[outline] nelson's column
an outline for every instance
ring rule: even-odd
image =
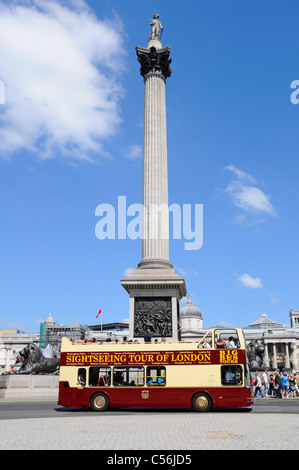
[[[186,288],[184,279],[177,275],[169,259],[169,227],[168,194],[167,147],[165,84],[167,79],[172,73],[170,54],[170,47],[162,47],[160,35],[163,28],[159,20],[159,16],[156,12],[150,23],[152,28],[148,43],[147,48],[136,47],[137,57],[141,66],[140,72],[144,79],[145,88],[144,103],[144,132],[143,155],[143,223],[142,258],[137,269],[133,269],[128,277],[121,279],[122,285],[130,295],[129,322],[129,337],[137,339],[143,337],[147,329],[151,330],[153,337],[159,338],[164,337],[176,341],[180,339],[179,322],[179,300],[186,295]]]

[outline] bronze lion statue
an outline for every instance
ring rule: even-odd
[[[22,364],[21,368],[15,374],[30,374],[34,375],[39,374],[55,374],[59,369],[59,358],[54,358],[50,359],[43,356],[42,351],[37,345],[33,343],[29,343],[20,353]]]
[[[252,340],[248,343],[247,348],[247,354],[248,358],[249,366],[251,370],[261,370],[266,368],[267,367],[264,362],[264,357],[265,349],[264,344],[260,343],[259,344],[257,340]]]

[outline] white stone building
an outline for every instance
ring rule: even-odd
[[[264,313],[262,317],[248,326],[242,327],[247,345],[251,340],[264,344],[265,350],[264,362],[269,370],[275,370],[276,368],[299,371],[299,310],[295,312],[292,308],[289,313],[290,321],[290,326],[284,325],[268,318]],[[189,295],[187,303],[181,307],[180,312],[181,339],[187,341],[196,341],[203,337],[208,329],[202,327],[203,322],[201,313],[198,307],[193,304]]]
[[[290,310],[290,327],[274,321],[268,318],[266,314],[263,314],[261,318],[247,327],[244,327],[243,329],[247,343],[252,340],[256,340],[264,344],[265,352],[264,362],[270,370],[274,370],[278,368],[283,369],[298,371],[299,363],[299,326],[298,322],[294,322],[295,318],[299,318],[299,311]]]
[[[187,341],[195,341],[200,339],[203,335],[203,322],[202,315],[198,307],[194,305],[191,301],[190,294],[187,299],[187,303],[182,307],[180,309],[180,319],[181,339]]]
[[[35,333],[29,334],[23,332],[15,329],[7,330],[0,330],[0,374],[10,371],[12,366],[15,364],[18,353],[25,347],[32,342],[38,345],[39,343],[39,333]]]
[[[289,313],[290,321],[290,327],[269,319],[264,313],[260,319],[248,326],[243,328],[247,344],[252,340],[264,343],[265,349],[265,363],[270,371],[277,368],[288,369],[299,372],[299,310],[295,312],[292,308]],[[9,372],[15,363],[18,353],[31,342],[40,345],[40,333],[34,333],[29,334],[16,330],[0,330],[0,374],[4,372]],[[203,319],[200,309],[192,303],[190,296],[188,296],[186,304],[181,307],[180,312],[180,319],[181,339],[185,341],[199,341],[204,335],[209,328],[203,328]],[[52,316],[49,316],[45,322],[50,331],[54,331],[58,328],[60,334],[65,333],[66,329],[68,334],[74,333],[74,331],[69,331],[69,327],[57,326]],[[104,331],[99,333],[91,332],[91,336],[96,336],[98,340],[105,340],[111,333]],[[113,338],[124,336],[129,331],[113,332]]]

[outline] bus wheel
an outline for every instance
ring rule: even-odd
[[[212,407],[212,401],[210,397],[207,394],[203,393],[197,393],[192,399],[192,408],[194,411],[201,412],[205,412],[209,411]]]
[[[95,411],[106,411],[109,405],[109,400],[107,396],[105,394],[101,393],[96,393],[98,394],[93,395],[90,401],[90,405],[92,410]]]

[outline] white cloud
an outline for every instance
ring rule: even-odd
[[[177,267],[179,268],[176,268],[176,270],[180,276],[187,276],[187,271],[185,269],[181,268]]]
[[[61,3],[55,0],[18,0],[8,3],[0,0],[0,79],[5,83],[5,105],[0,108],[0,156],[7,157],[20,150],[28,150],[43,158],[53,156],[56,151],[73,158],[90,160],[99,154],[105,157],[104,140],[114,135],[120,122],[119,101],[123,92],[117,77],[117,72],[122,69],[124,54],[122,25],[119,19],[107,20],[99,20],[83,0],[71,0]]]
[[[224,168],[232,172],[238,179],[247,180],[253,183],[256,183],[255,179],[252,176],[245,172],[241,170],[240,170],[233,165],[230,165]]]
[[[200,273],[198,271],[191,269],[186,270],[185,268],[177,267],[175,267],[175,269],[179,275],[183,277],[191,275],[200,276]]]
[[[235,205],[246,212],[260,213],[268,214],[274,216],[276,215],[276,211],[270,202],[270,197],[264,193],[261,189],[257,187],[255,179],[250,175],[238,169],[232,165],[230,165],[224,169],[226,169],[234,173],[235,179],[231,181],[225,191],[230,195]]]
[[[130,267],[126,268],[124,271],[124,275],[123,273],[124,277],[125,277],[129,276],[134,268]]]
[[[269,198],[262,190],[257,187],[245,185],[239,181],[235,181],[230,183],[226,190],[226,192],[230,193],[233,199],[236,206],[247,211],[252,211],[262,213],[266,213],[272,215],[276,214],[275,208],[271,204]]]
[[[135,144],[136,145],[131,145],[124,153],[125,158],[129,159],[130,160],[138,160],[142,158],[143,154],[143,149],[141,145]]]
[[[241,282],[244,287],[256,289],[257,288],[263,288],[263,284],[261,279],[258,277],[254,278],[248,274],[247,275],[246,273],[236,279]]]
[[[274,304],[279,302],[279,298],[278,294],[274,293],[270,293],[270,299],[271,303],[273,303]]]

